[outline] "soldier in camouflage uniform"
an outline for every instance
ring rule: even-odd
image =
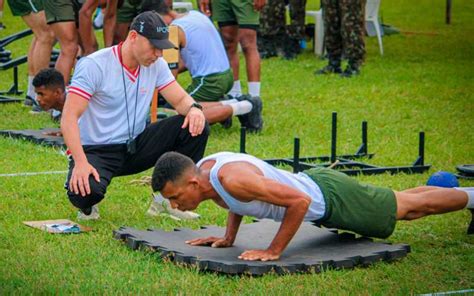
[[[290,14],[291,23],[286,27],[286,0],[269,0],[268,5],[265,6],[260,15],[260,24],[258,40],[259,51],[262,58],[266,58],[276,56],[279,49],[283,51],[284,58],[289,59],[295,58],[297,54],[301,53],[299,41],[304,38],[305,24],[305,10],[306,0],[289,0]]]
[[[325,44],[328,55],[329,64],[315,73],[320,74],[337,73],[344,77],[350,77],[353,75],[359,74],[361,66],[363,62],[365,53],[365,46],[364,39],[365,29],[364,22],[365,0],[322,0],[325,34]],[[341,68],[341,61],[343,53],[348,60],[348,66],[343,72]]]
[[[288,39],[285,43],[286,47],[284,46],[285,58],[290,59],[295,58],[297,54],[301,53],[300,41],[305,38],[305,12],[306,0],[289,0],[290,24],[286,28]]]
[[[267,5],[262,10],[260,14],[260,26],[259,26],[257,43],[261,58],[267,58],[277,56],[278,49],[283,45],[283,39],[285,35],[285,0],[268,0]]]

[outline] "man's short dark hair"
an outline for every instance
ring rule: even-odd
[[[168,1],[160,0],[143,0],[142,3],[141,8],[141,12],[150,11],[154,11],[161,15],[165,15],[169,13],[171,9],[167,3],[166,2]]]
[[[65,91],[65,84],[63,76],[60,72],[53,68],[45,68],[40,71],[34,78],[32,82],[33,86],[35,87],[39,87],[43,86],[46,88],[59,88],[63,91]]]
[[[180,178],[183,174],[186,171],[190,168],[194,168],[195,165],[192,159],[184,155],[177,152],[167,152],[160,157],[157,161],[155,165],[151,183],[152,183],[152,188],[154,192],[162,190],[167,182],[174,182]]]

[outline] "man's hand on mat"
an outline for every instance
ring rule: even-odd
[[[198,238],[186,241],[184,242],[193,246],[210,246],[214,248],[220,248],[231,247],[233,243],[232,242],[231,240],[225,238],[217,237],[208,237],[204,238]]]
[[[189,127],[189,131],[192,136],[196,136],[201,134],[205,126],[206,122],[206,120],[203,113],[200,109],[196,108],[191,108],[188,113],[187,113],[183,124],[182,127],[183,128]]]
[[[69,190],[84,197],[91,193],[89,181],[89,175],[93,175],[94,179],[98,182],[100,182],[100,178],[98,173],[96,169],[88,162],[82,163],[76,163],[74,168],[72,172],[72,175],[69,182]]]
[[[264,261],[270,261],[277,260],[280,258],[280,254],[276,254],[275,252],[268,250],[248,250],[244,252],[237,258],[248,261],[259,261],[257,260]]]

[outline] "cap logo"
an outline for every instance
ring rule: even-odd
[[[142,33],[143,33],[144,27],[145,22],[144,21],[140,21],[140,25],[139,32]]]
[[[156,28],[158,33],[165,33],[165,34],[169,32],[169,28],[165,26],[163,27],[158,27]]]

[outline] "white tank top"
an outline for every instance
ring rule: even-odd
[[[251,155],[245,154],[226,152],[222,152],[208,156],[197,163],[198,168],[207,160],[212,160],[216,161],[210,172],[210,182],[214,189],[224,201],[231,212],[244,216],[251,216],[259,218],[268,218],[277,221],[281,221],[286,211],[286,207],[277,206],[269,203],[256,200],[248,202],[242,202],[236,199],[225,190],[218,178],[218,173],[221,167],[226,164],[232,162],[247,162],[255,166],[262,172],[265,177],[286,185],[303,192],[311,198],[311,203],[305,216],[303,221],[312,221],[317,220],[323,217],[325,213],[325,203],[322,192],[319,187],[310,177],[303,173],[294,174],[277,168]]]
[[[189,13],[172,21],[172,25],[180,26],[184,33],[186,38],[186,43],[185,47],[181,49],[180,53],[183,60],[192,77],[199,77],[222,72],[228,70],[230,66],[224,46],[220,36],[214,25],[208,17],[197,11],[190,11]]]

